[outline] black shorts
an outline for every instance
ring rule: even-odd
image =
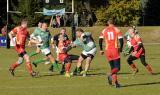
[[[64,63],[66,63],[70,62],[70,63],[75,60],[78,60],[79,56],[75,55],[69,55],[64,59]]]
[[[88,57],[90,57],[92,60],[94,57],[95,56],[91,54],[85,55],[82,53],[81,54],[82,58],[85,59]]]
[[[17,55],[20,57],[24,57],[25,53],[26,54],[28,53],[25,51]]]
[[[111,69],[118,68],[119,71],[120,69],[120,58],[118,59],[109,61],[109,62]]]

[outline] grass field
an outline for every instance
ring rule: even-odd
[[[152,65],[154,72],[158,75],[149,75],[145,68],[144,68],[140,62],[141,61],[136,61],[137,65],[139,69],[139,73],[137,75],[133,76],[131,71],[130,68],[126,62],[126,58],[122,56],[121,59],[121,70],[119,73],[119,80],[122,86],[120,89],[117,89],[108,85],[106,82],[106,73],[110,71],[109,65],[108,64],[104,56],[101,56],[98,51],[97,54],[95,58],[92,63],[89,73],[88,77],[75,76],[70,78],[67,78],[62,75],[61,74],[60,76],[58,72],[54,72],[52,76],[48,73],[48,69],[49,65],[40,64],[37,68],[33,68],[34,70],[39,71],[39,76],[38,78],[34,78],[30,77],[27,71],[26,72],[25,64],[23,64],[18,68],[17,68],[15,73],[16,75],[17,76],[13,77],[9,74],[8,69],[10,64],[16,61],[17,57],[15,52],[13,48],[8,50],[4,48],[0,48],[0,95],[158,95],[160,90],[160,68],[159,70],[160,64],[160,55],[159,48],[160,50],[160,45],[156,44],[158,45],[145,45],[146,51],[146,58],[148,63]],[[76,54],[80,54],[80,50],[79,48],[71,50],[71,53]],[[142,32],[142,36],[147,43],[148,41],[145,37],[149,35]],[[27,52],[30,52],[36,49],[32,48],[27,48]],[[30,60],[33,60],[36,58],[40,58],[43,56],[39,55],[35,57]],[[97,36],[95,33],[94,35],[95,39]],[[72,67],[74,67],[74,62]]]
[[[24,64],[18,68],[17,68],[15,77],[10,76],[9,71],[8,73],[9,64],[16,61],[16,57],[15,52],[13,49],[8,50],[1,48],[0,51],[1,51],[0,56],[1,60],[0,69],[0,95],[38,95],[45,95],[49,94],[56,95],[104,95],[136,95],[143,95],[141,94],[150,95],[156,95],[158,94],[160,90],[159,85],[160,87],[160,78],[159,73],[160,73],[159,69],[160,65],[159,66],[160,57],[159,59],[160,53],[156,51],[159,51],[160,45],[152,45],[150,46],[146,46],[147,54],[147,59],[148,61],[152,66],[154,70],[157,75],[152,76],[148,74],[144,67],[137,60],[137,64],[140,70],[140,71],[136,76],[132,76],[130,68],[128,66],[125,61],[125,59],[123,56],[121,61],[122,67],[119,76],[120,83],[125,87],[123,87],[119,89],[116,89],[113,87],[108,86],[106,82],[106,72],[110,70],[109,66],[106,61],[104,57],[97,54],[92,64],[90,72],[88,77],[75,77],[67,78],[58,74],[58,72],[55,72],[52,77],[51,75],[46,72],[48,72],[48,68],[49,66],[42,64],[39,65],[38,68],[33,68],[37,71],[39,71],[39,77],[37,78],[33,78],[29,76],[24,66]],[[74,50],[71,52],[75,52],[78,50]],[[29,53],[32,50],[28,49]]]

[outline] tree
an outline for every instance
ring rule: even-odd
[[[96,13],[98,20],[98,24],[102,24],[104,25],[108,19],[113,18],[115,21],[117,25],[122,25],[120,26],[134,24],[136,25],[139,24],[139,20],[141,13],[140,0],[109,0],[109,5],[104,8],[102,8],[98,9]]]
[[[44,4],[42,2],[36,3],[39,1],[35,0],[20,0],[17,2],[16,2],[13,0],[12,1],[12,10],[21,12],[22,13],[15,14],[11,14],[11,18],[12,18],[14,22],[12,23],[17,24],[21,21],[19,20],[25,18],[29,20],[29,26],[33,26],[37,24],[36,23],[44,16],[41,14],[35,14],[36,11],[42,10],[42,7],[40,7]]]

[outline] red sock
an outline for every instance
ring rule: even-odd
[[[27,61],[26,66],[28,70],[30,74],[31,73],[33,72],[32,67],[29,61],[28,63]]]
[[[111,74],[116,74],[118,72],[118,68],[115,68],[111,70]]]
[[[133,70],[137,69],[137,68],[134,63],[130,65]]]
[[[66,65],[66,73],[69,73],[71,65],[72,64],[68,63]]]
[[[150,65],[147,65],[146,68],[149,72],[150,73],[152,74],[153,73],[152,69]]]
[[[117,76],[118,75],[114,74],[112,76],[112,82],[114,85],[117,81]]]
[[[19,66],[18,62],[17,62],[11,65],[12,70],[13,69],[14,69]]]

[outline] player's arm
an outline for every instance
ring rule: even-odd
[[[99,42],[100,52],[102,56],[104,52],[103,51],[103,42],[104,36],[103,38],[103,33],[101,33],[99,38]]]
[[[50,41],[50,44],[52,48],[55,48],[54,43],[54,37],[52,37]]]
[[[123,42],[123,39],[122,32],[118,29],[117,28],[118,38],[120,46],[119,50],[120,50],[121,53],[123,49],[124,40]]]
[[[136,40],[138,44],[138,47],[136,51],[138,52],[143,46],[141,38],[138,36],[137,35]]]
[[[16,34],[18,30],[18,26],[17,28],[14,28],[13,30],[8,33],[10,39],[13,44],[15,45],[15,40],[14,42],[13,38]]]

